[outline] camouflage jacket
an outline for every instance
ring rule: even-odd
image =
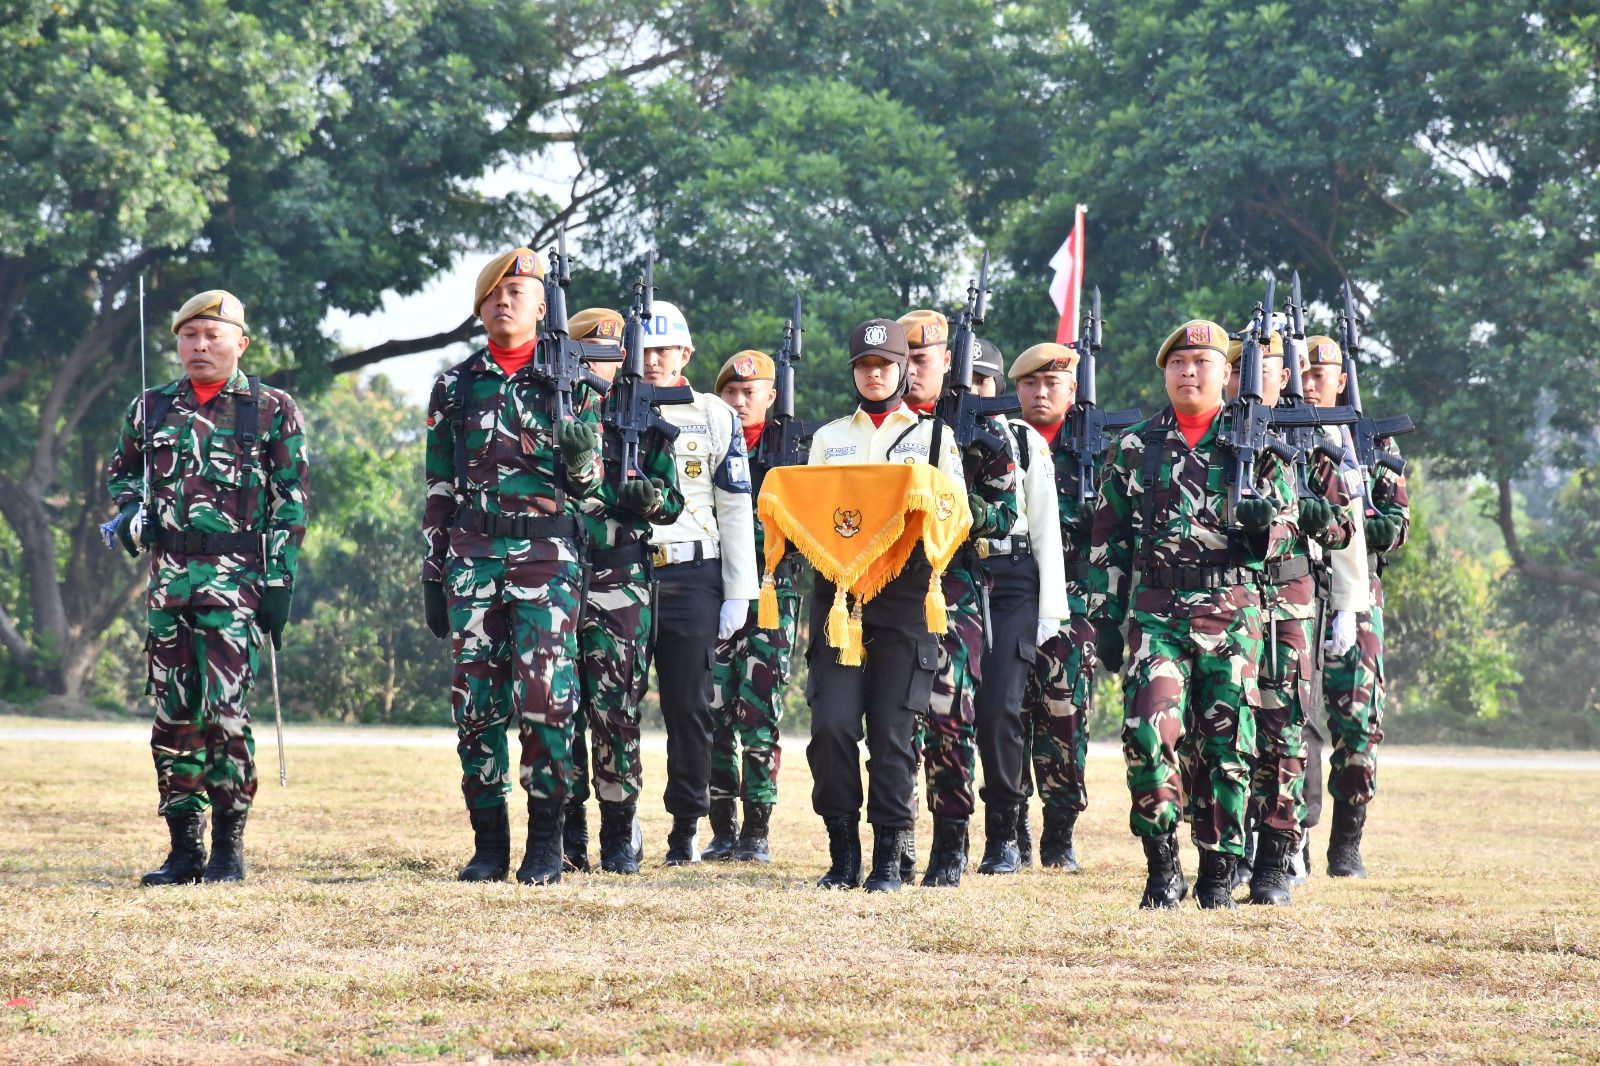
[[[661,501],[649,515],[641,516],[617,508],[615,479],[604,478],[593,494],[580,504],[589,551],[604,551],[647,538],[652,526],[671,524],[683,510],[684,498],[678,486],[677,470],[670,444],[654,432],[640,450],[641,474],[662,484]],[[620,462],[621,440],[615,430],[605,429],[602,436],[604,460],[611,463]]]
[[[1073,485],[1076,474],[1074,459],[1067,447],[1070,441],[1070,426],[1064,421],[1050,445],[1050,451],[1057,487],[1057,500],[1061,526],[1061,538],[1069,602],[1073,616],[1087,615],[1088,611],[1087,565],[1090,558],[1090,537],[1091,523],[1080,516],[1078,501],[1067,486]],[[1105,459],[1104,455],[1097,459],[1097,473],[1103,474]]]
[[[1410,501],[1406,477],[1381,466],[1372,481],[1370,506],[1379,512],[1400,522],[1400,529],[1392,546],[1382,554],[1387,555],[1398,551],[1408,540],[1411,521]],[[1377,444],[1385,452],[1398,458],[1401,454],[1392,436],[1378,439]]]
[[[306,518],[307,464],[303,427],[297,405],[286,392],[267,386],[260,387],[257,454],[253,469],[246,475],[236,428],[238,401],[249,396],[248,377],[238,370],[211,402],[199,407],[187,376],[153,389],[130,404],[106,475],[108,491],[119,509],[142,498],[145,457],[143,453],[144,399],[158,395],[171,398],[165,417],[153,431],[149,461],[152,499],[148,525],[162,530],[214,534],[262,531],[266,539],[265,560],[253,553],[217,555],[178,555],[151,544],[149,599],[152,609],[178,609],[186,606],[255,608],[262,585],[293,587]]]
[[[489,515],[567,515],[580,518],[579,500],[593,495],[602,483],[603,469],[598,454],[583,469],[562,470],[549,385],[530,363],[509,379],[484,348],[436,378],[428,403],[425,472],[427,492],[422,527],[426,550],[422,570],[422,581],[444,581],[447,557],[500,558],[512,561],[577,561],[574,545],[564,540],[499,537],[456,528],[457,513],[465,508]],[[456,438],[451,418],[458,389],[469,374],[473,385],[465,398],[465,492],[456,489]],[[599,431],[598,415],[589,396],[579,395],[575,417]]]
[[[1335,515],[1329,524],[1313,534],[1301,534],[1293,538],[1283,559],[1325,558],[1325,553],[1343,548],[1354,538],[1356,520],[1349,483],[1342,474],[1339,464],[1320,453],[1316,453],[1306,469],[1306,479],[1309,490],[1333,506]],[[1276,584],[1263,582],[1263,603],[1275,621],[1306,620],[1316,616],[1316,595],[1315,578],[1309,574]]]
[[[1255,491],[1279,507],[1262,544],[1255,545],[1225,518],[1228,497],[1226,479],[1228,452],[1217,440],[1220,415],[1192,449],[1183,437],[1170,404],[1154,417],[1131,427],[1116,444],[1099,489],[1090,543],[1089,602],[1091,617],[1121,623],[1129,608],[1135,570],[1262,568],[1264,560],[1286,555],[1299,535],[1292,471],[1268,452],[1256,465]],[[1193,590],[1156,589],[1141,579],[1131,605],[1138,611],[1184,617],[1226,612],[1260,601],[1252,583]],[[1143,529],[1143,435],[1146,427],[1163,432],[1163,451],[1152,488],[1151,529]]]
[[[995,528],[980,535],[976,533],[969,534],[968,544],[987,538],[1008,537],[1016,521],[1019,505],[1017,468],[1009,447],[992,454],[974,444],[961,456],[967,489],[979,497],[992,510]],[[1008,439],[1010,431],[1004,420],[996,415],[983,416],[986,428],[1002,439]],[[966,573],[968,561],[976,556],[963,551],[946,571],[952,574]]]

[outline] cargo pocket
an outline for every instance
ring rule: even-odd
[[[1020,660],[1030,667],[1036,662],[1038,655],[1038,647],[1029,635],[1018,639],[1017,653]]]
[[[936,638],[917,642],[914,649],[915,658],[903,707],[917,714],[926,714],[929,708],[934,681],[937,675],[939,660],[939,643]]]

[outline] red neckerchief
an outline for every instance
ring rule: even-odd
[[[1053,447],[1062,427],[1066,420],[1065,419],[1047,427],[1034,427],[1039,434],[1043,437],[1049,446]]]
[[[753,451],[764,429],[766,421],[742,426],[744,438],[747,452]]]
[[[1222,409],[1219,404],[1216,408],[1197,416],[1187,416],[1175,410],[1174,412],[1179,429],[1190,448],[1194,448],[1205,435]]]
[[[227,378],[210,384],[202,384],[190,378],[190,384],[194,394],[196,405],[203,406],[211,401],[227,384]]]
[[[531,361],[537,340],[534,339],[514,348],[503,348],[491,340],[488,343],[488,349],[491,356],[507,377],[513,376]]]

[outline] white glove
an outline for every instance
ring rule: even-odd
[[[1041,617],[1037,619],[1036,634],[1036,646],[1041,646],[1059,631],[1061,623],[1059,619],[1053,618]]]
[[[718,640],[727,641],[743,626],[749,615],[751,601],[744,599],[728,599],[723,601],[719,613]]]
[[[1356,620],[1353,612],[1341,610],[1333,614],[1324,646],[1325,652],[1333,658],[1342,658],[1356,642]]]

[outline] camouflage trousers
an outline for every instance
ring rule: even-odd
[[[1306,814],[1305,785],[1307,750],[1305,731],[1308,710],[1312,705],[1314,620],[1279,617],[1272,619],[1273,640],[1263,640],[1258,679],[1259,703],[1255,714],[1259,753],[1252,776],[1252,803],[1259,812],[1261,826],[1284,832],[1297,839]]]
[[[230,608],[195,608],[184,610],[149,610],[147,652],[149,689],[157,703],[150,741],[158,784],[158,814],[204,811],[211,805],[234,812],[249,809],[256,791],[255,747],[245,700],[256,675],[260,637],[252,613]]]
[[[1383,611],[1381,588],[1374,578],[1374,596],[1371,611],[1357,615],[1356,644],[1341,658],[1328,660],[1323,682],[1331,744],[1328,790],[1336,799],[1357,807],[1370,802],[1376,793],[1376,751],[1383,738],[1382,723],[1384,706]]]
[[[711,800],[740,798],[749,803],[775,804],[777,796],[777,779],[781,761],[779,729],[784,693],[790,674],[800,598],[791,578],[777,581],[780,628],[768,631],[757,626],[754,605],[748,620],[728,641],[717,643],[714,669],[713,730],[710,783]]]
[[[984,645],[982,613],[974,582],[982,577],[953,570],[943,576],[943,590],[948,607],[949,627],[939,642],[939,660],[927,716],[919,728],[918,747],[925,762],[929,811],[938,817],[969,818],[975,810],[974,786],[976,762],[975,696],[981,677]]]
[[[447,577],[453,655],[452,716],[457,730],[463,794],[469,808],[490,808],[504,803],[512,788],[507,733],[514,719],[520,732],[520,782],[532,797],[564,799],[572,769],[572,721],[578,700],[576,619],[580,569],[578,562],[539,560],[510,563],[503,558],[451,558]]]
[[[1024,732],[1030,762],[1024,766],[1023,792],[1030,797],[1036,784],[1043,807],[1083,811],[1087,805],[1085,770],[1088,747],[1087,717],[1091,699],[1095,664],[1095,628],[1085,615],[1073,615],[1056,634],[1041,645],[1023,696]]]
[[[1182,619],[1134,610],[1127,640],[1132,655],[1124,679],[1124,720],[1122,737],[1131,801],[1130,825],[1135,836],[1150,837],[1174,830],[1181,817],[1188,816],[1195,846],[1242,856],[1255,734],[1254,707],[1258,704],[1257,677],[1262,632],[1259,607],[1253,604]]]
[[[640,702],[646,690],[652,622],[651,583],[642,564],[612,569],[596,569],[592,574],[577,638],[581,712],[574,717],[572,749],[574,771],[569,787],[569,801],[584,803],[591,794],[591,759],[593,792],[602,803],[635,803],[643,785],[640,749]]]

